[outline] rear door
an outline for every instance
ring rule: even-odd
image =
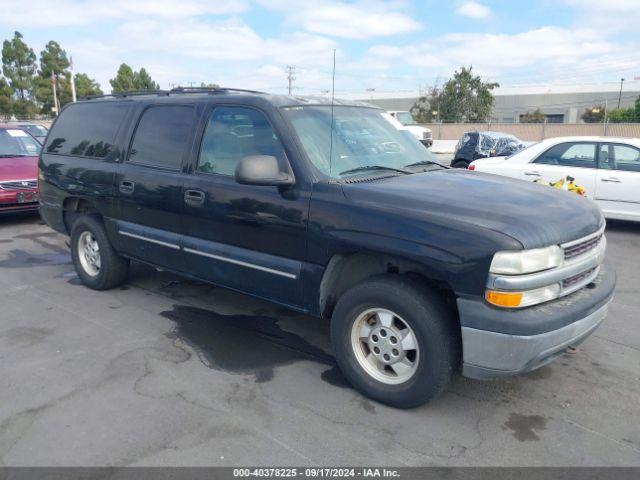
[[[564,142],[551,147],[534,159],[532,163],[521,165],[521,179],[532,181],[537,180],[554,183],[569,176],[575,179],[576,184],[585,188],[587,196],[593,198],[595,194],[596,177],[597,171],[596,166],[597,142]]]
[[[631,145],[615,143],[602,143],[599,148],[599,169],[597,175],[596,200],[607,217],[631,220],[640,220],[640,149]]]
[[[197,114],[195,105],[159,104],[146,106],[140,114],[130,142],[126,158],[116,176],[116,186],[119,198],[117,228],[122,251],[136,258],[176,270],[183,270],[183,259],[180,247],[181,217],[183,210],[182,191],[184,179],[183,166],[193,144]]]

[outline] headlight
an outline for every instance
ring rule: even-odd
[[[558,245],[543,248],[527,250],[497,252],[493,258],[490,269],[490,273],[513,275],[532,273],[541,271],[560,266],[563,261],[563,251]]]

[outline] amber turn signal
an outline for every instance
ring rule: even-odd
[[[487,302],[493,305],[501,307],[514,308],[519,307],[521,304],[523,296],[523,292],[508,292],[488,290],[485,293],[485,298]]]

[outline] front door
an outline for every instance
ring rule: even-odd
[[[180,248],[181,216],[183,212],[182,187],[184,175],[182,170],[195,136],[196,110],[192,105],[150,105],[142,111],[134,131],[126,159],[116,176],[116,186],[119,202],[116,224],[121,251],[136,258],[183,272],[183,256]]]
[[[640,149],[631,145],[608,143],[602,143],[599,149],[599,168],[597,177],[596,194],[595,198],[607,217],[628,220],[640,220]]]
[[[306,227],[310,195],[307,186],[299,181],[289,187],[240,185],[234,179],[235,167],[244,156],[263,155],[275,156],[284,168],[288,168],[287,148],[265,114],[259,110],[246,107],[220,105],[212,109],[202,136],[197,163],[193,165],[193,174],[188,177],[184,186],[183,242],[187,267],[197,275],[215,283],[244,292],[295,306],[302,305],[302,267],[306,253]]]

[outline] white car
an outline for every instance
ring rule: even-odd
[[[428,128],[417,125],[413,117],[409,111],[388,111],[387,113],[393,117],[418,139],[424,145],[428,148],[433,145],[433,138],[432,131]]]
[[[469,169],[531,181],[555,182],[568,176],[573,177],[577,185],[584,187],[587,196],[596,201],[607,218],[625,220],[640,221],[640,138],[592,137],[561,137],[547,139],[533,145],[509,157],[498,157],[476,160],[470,164]]]

